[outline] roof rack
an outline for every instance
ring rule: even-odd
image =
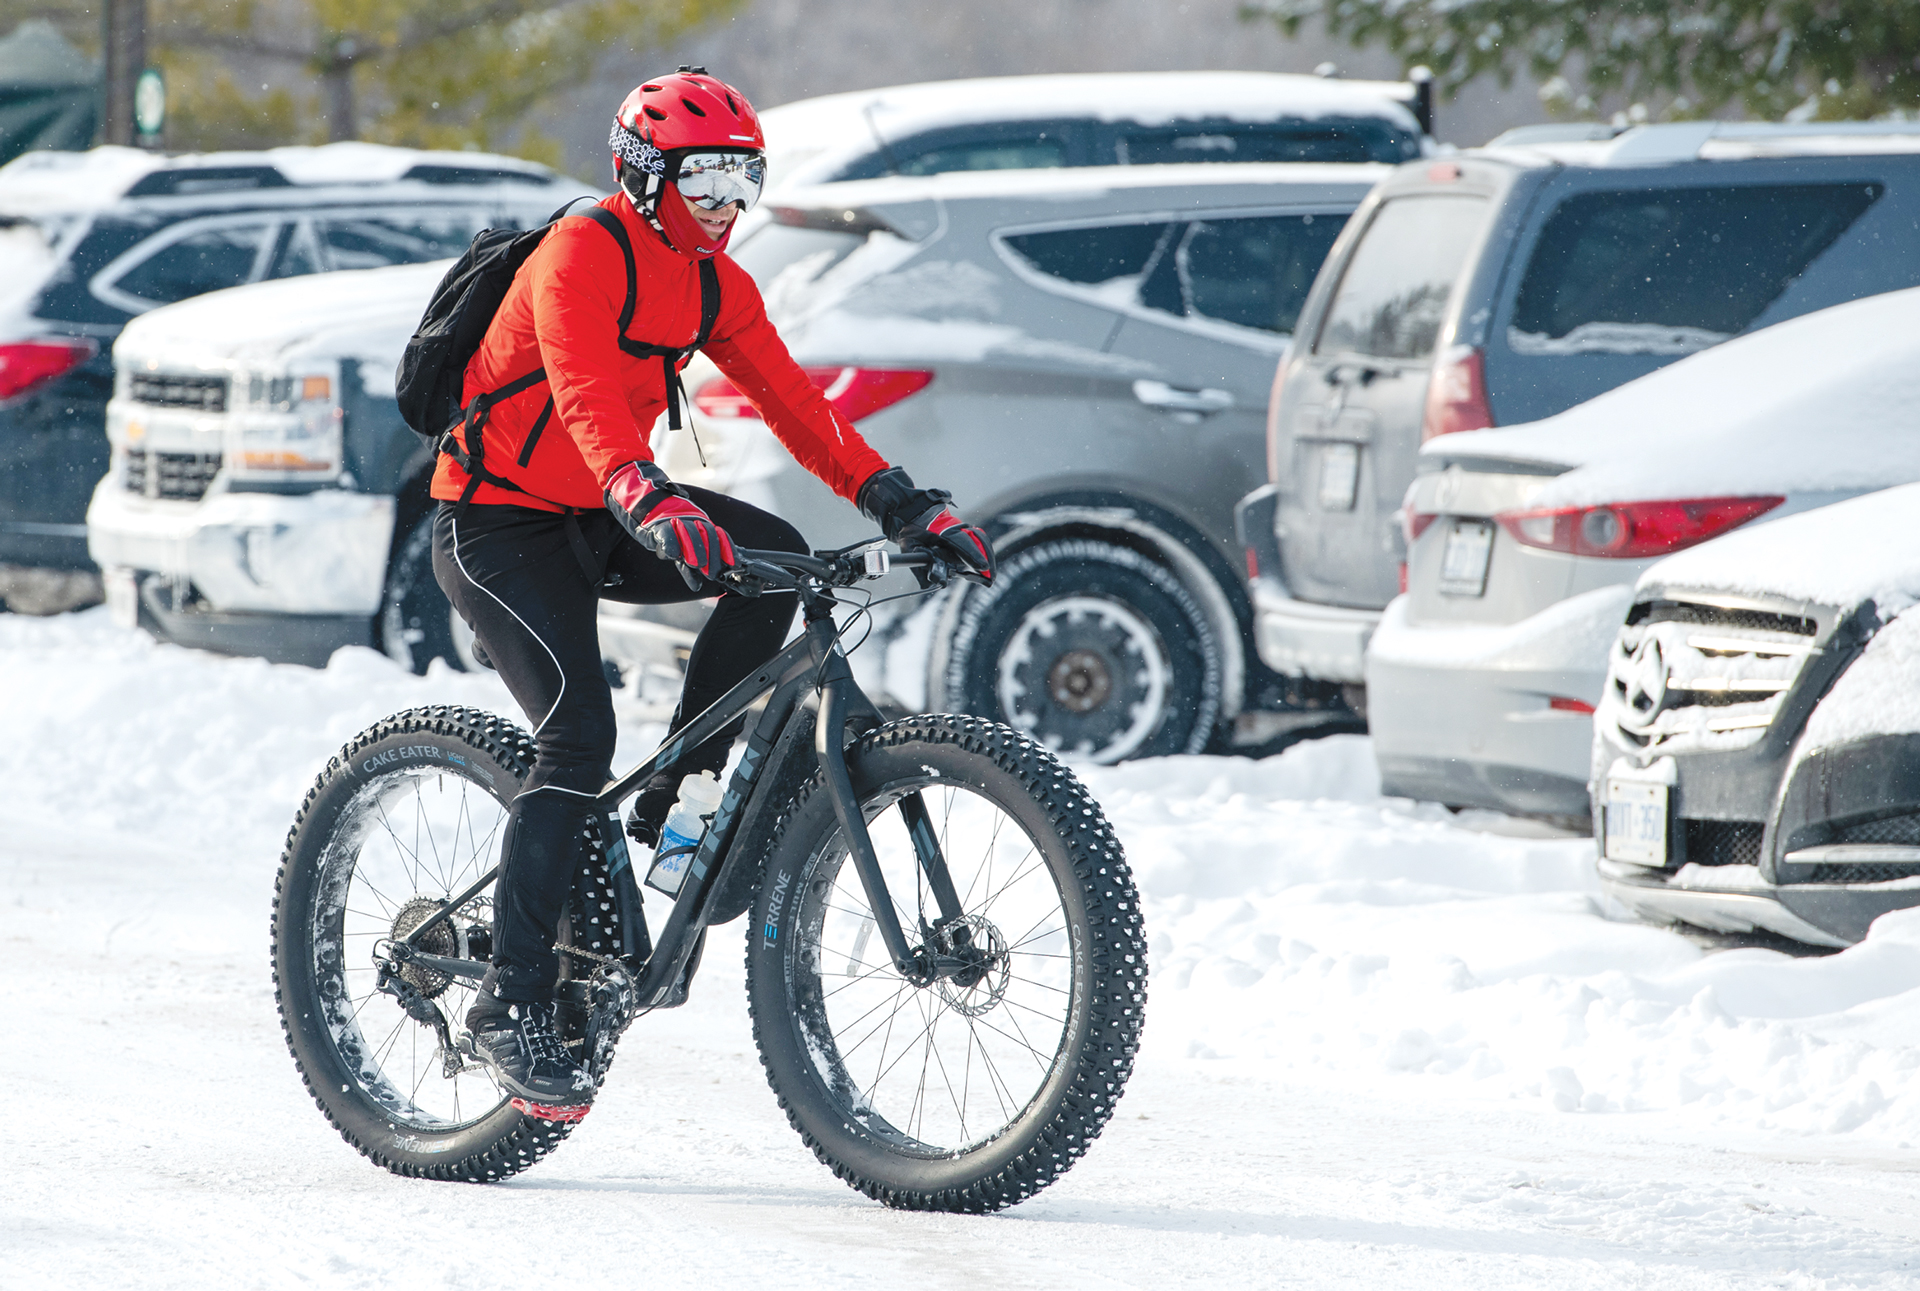
[[[155,170],[143,176],[125,192],[128,197],[199,194],[214,192],[290,187],[291,183],[277,168],[266,165],[179,167]]]
[[[545,185],[551,182],[551,176],[542,170],[520,169],[497,166],[421,163],[413,166],[403,173],[399,178],[434,184],[459,185],[485,185],[499,183],[521,183],[533,185]]]
[[[1701,121],[1640,126],[1623,132],[1604,153],[1600,164],[1610,167],[1643,166],[1702,159],[1734,160],[1760,156],[1797,156],[1859,152],[1920,150],[1920,122],[1836,122],[1778,123]]]

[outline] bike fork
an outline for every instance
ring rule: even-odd
[[[829,661],[816,726],[816,750],[839,823],[894,969],[910,980],[925,984],[937,974],[930,950],[910,947],[891,898],[845,760],[843,743],[848,688],[854,683],[843,659]],[[961,918],[961,906],[921,795],[916,791],[905,796],[900,804],[919,864],[926,875],[945,923]]]

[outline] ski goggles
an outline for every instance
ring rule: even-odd
[[[707,210],[719,210],[733,203],[739,203],[743,212],[752,208],[758,200],[763,186],[765,169],[764,156],[757,152],[690,152],[680,158],[673,182],[681,194],[696,205]]]

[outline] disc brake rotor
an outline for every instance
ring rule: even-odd
[[[1007,943],[996,925],[983,916],[970,914],[940,930],[934,944],[936,951],[973,960],[976,966],[952,977],[937,979],[936,987],[944,1002],[953,1010],[969,1017],[979,1016],[999,1007],[1011,978]]]

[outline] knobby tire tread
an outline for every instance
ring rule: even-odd
[[[864,1174],[836,1158],[827,1144],[814,1134],[779,1084],[753,987],[756,939],[751,920],[746,941],[749,1008],[757,1050],[782,1111],[808,1148],[844,1183],[892,1208],[959,1213],[989,1213],[1025,1200],[1055,1181],[1076,1163],[1112,1117],[1136,1059],[1143,1024],[1147,982],[1146,940],[1135,887],[1121,844],[1098,804],[1079,781],[1045,746],[1009,727],[978,717],[932,714],[895,721],[868,732],[846,750],[851,767],[864,751],[916,743],[949,744],[986,759],[1022,783],[1071,854],[1071,871],[1081,885],[1087,909],[1092,982],[1087,1040],[1074,1060],[1075,1074],[1055,1113],[1017,1156],[987,1177],[960,1188],[929,1190],[904,1188]],[[792,797],[770,836],[769,860],[808,799],[825,786],[818,774]]]
[[[575,1123],[553,1123],[517,1113],[510,1128],[480,1150],[424,1167],[400,1157],[363,1138],[328,1102],[301,1058],[278,961],[282,915],[299,918],[307,912],[284,910],[289,880],[305,858],[300,854],[301,832],[319,798],[361,752],[391,737],[423,734],[453,738],[489,756],[523,780],[533,766],[534,746],[528,734],[513,722],[480,710],[440,705],[410,709],[388,717],[359,733],[331,758],[310,789],[289,831],[276,880],[271,936],[276,1008],[288,1047],[307,1092],[343,1139],[375,1164],[403,1176],[458,1182],[499,1182],[537,1163],[567,1138]]]

